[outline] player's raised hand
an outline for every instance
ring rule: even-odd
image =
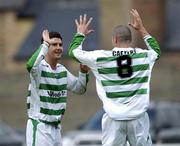
[[[139,31],[142,36],[143,37],[147,35],[149,35],[149,34],[143,25],[142,19],[141,18],[139,14],[136,9],[132,9],[130,12],[133,18],[132,17],[132,22],[129,23],[130,26],[136,30]]]
[[[87,15],[86,14],[82,15],[84,16],[80,15],[79,20],[79,22],[76,18],[75,21],[77,29],[77,32],[80,33],[84,34],[85,35],[89,34],[94,31],[93,29],[89,29],[89,26],[93,18],[91,16],[88,20],[87,17]]]
[[[132,17],[132,22],[128,24],[130,25],[130,26],[137,30],[140,30],[143,26],[142,20],[138,12],[136,11],[138,10],[133,9],[130,11],[130,15],[131,14],[133,18]]]
[[[42,35],[43,40],[49,44],[51,43],[51,39],[49,37],[49,31],[47,30],[43,30]]]

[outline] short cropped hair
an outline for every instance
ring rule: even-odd
[[[52,38],[60,38],[62,41],[62,37],[60,33],[59,32],[55,32],[51,31],[53,32],[49,32],[49,36],[50,40]],[[44,40],[42,39],[44,38],[41,38],[41,42],[42,44]]]
[[[127,26],[123,25],[120,25],[116,26],[113,30],[113,34],[112,35],[117,38],[118,41],[121,42],[125,42],[130,41],[131,42],[132,41],[132,37],[130,28]]]

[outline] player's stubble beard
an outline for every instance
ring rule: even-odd
[[[62,56],[63,54],[63,52],[59,52],[61,53],[55,53],[53,58],[58,62]]]

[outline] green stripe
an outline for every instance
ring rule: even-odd
[[[126,80],[105,80],[101,81],[101,82],[103,86],[107,86],[122,85],[134,84],[139,83],[144,83],[148,81],[148,76],[144,77],[141,77],[133,78]]]
[[[110,68],[99,68],[98,71],[99,74],[117,74],[118,72],[117,71],[118,67],[114,67]],[[145,70],[148,70],[149,68],[149,64],[141,64],[143,65],[138,65],[132,66],[133,72]]]
[[[31,119],[33,126],[33,141],[32,146],[36,146],[35,140],[36,142],[36,136],[37,126],[39,123],[39,122],[33,119]]]
[[[41,113],[48,115],[57,115],[64,114],[65,110],[66,109],[56,110],[49,109],[43,108],[41,108],[40,110],[40,114]]]
[[[142,53],[134,53],[129,55],[132,59],[141,58],[147,58],[148,56],[146,52]]]
[[[147,41],[152,49],[158,54],[157,60],[158,58],[159,60],[161,53],[160,46],[159,45],[155,38],[151,37],[153,38],[148,38]]]
[[[106,96],[109,98],[118,98],[131,97],[135,95],[143,94],[147,94],[147,89],[137,89],[139,90],[130,91],[116,92],[106,92]]]
[[[39,89],[47,90],[60,91],[68,89],[67,88],[67,84],[59,85],[43,84],[40,84]]]
[[[59,79],[65,77],[67,77],[67,72],[65,71],[58,73],[54,73],[43,71],[41,73],[41,77],[54,78]]]
[[[31,57],[28,61],[26,65],[26,67],[28,71],[29,72],[30,72],[39,54],[41,50],[42,46],[40,46]]]
[[[132,66],[133,70],[133,72],[147,70],[149,70],[149,64],[141,64],[143,65],[138,65]]]
[[[40,122],[51,125],[56,126],[57,126],[61,123],[60,119],[59,121],[50,121],[52,122],[48,121],[39,119]]]
[[[99,74],[117,74],[118,72],[117,71],[118,67],[115,67],[111,68],[99,68],[98,71]]]
[[[108,62],[117,60],[118,57],[99,57],[101,58],[97,58],[97,62]],[[147,57],[147,53],[146,52],[144,53],[134,53],[129,55],[132,59],[141,58],[146,58]]]
[[[81,45],[85,38],[85,36],[80,34],[76,34],[73,38],[72,42],[71,42],[69,47],[68,48],[68,55],[74,59],[76,61],[81,62],[74,56],[73,51],[75,49]]]
[[[89,74],[86,74],[86,83],[85,92],[87,90],[87,86],[89,79]]]
[[[117,60],[118,57],[100,57],[99,59],[98,57],[96,61],[99,62],[106,62],[113,61]]]
[[[30,103],[27,103],[27,109],[30,109]]]
[[[86,86],[89,81],[89,74],[86,74]]]
[[[31,92],[32,91],[28,90],[28,96],[31,96]]]
[[[67,101],[67,97],[62,97],[56,98],[44,96],[40,96],[40,101],[43,102],[56,103],[66,103]]]

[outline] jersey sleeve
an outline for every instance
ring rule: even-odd
[[[33,74],[35,75],[38,71],[40,62],[43,60],[48,50],[48,45],[43,43],[43,44],[40,45],[40,46],[31,57],[28,61],[26,65],[26,67],[29,73],[31,73],[33,76]]]
[[[93,51],[86,51],[82,50],[82,46],[84,39],[85,41],[85,36],[82,34],[77,33],[74,37],[68,49],[68,53],[70,57],[71,57],[75,60],[81,63],[90,67],[90,68],[94,67],[94,66],[96,62],[97,56],[97,52]]]
[[[78,94],[82,94],[85,93],[87,85],[89,78],[89,74],[84,73],[80,72],[79,71],[79,76],[78,78],[73,75],[67,70],[67,88],[68,90]]]
[[[149,53],[150,59],[152,61],[154,61],[160,58],[161,52],[160,47],[158,43],[155,38],[154,38],[149,35],[145,36],[144,39],[145,43],[148,48],[149,52],[148,50]]]

